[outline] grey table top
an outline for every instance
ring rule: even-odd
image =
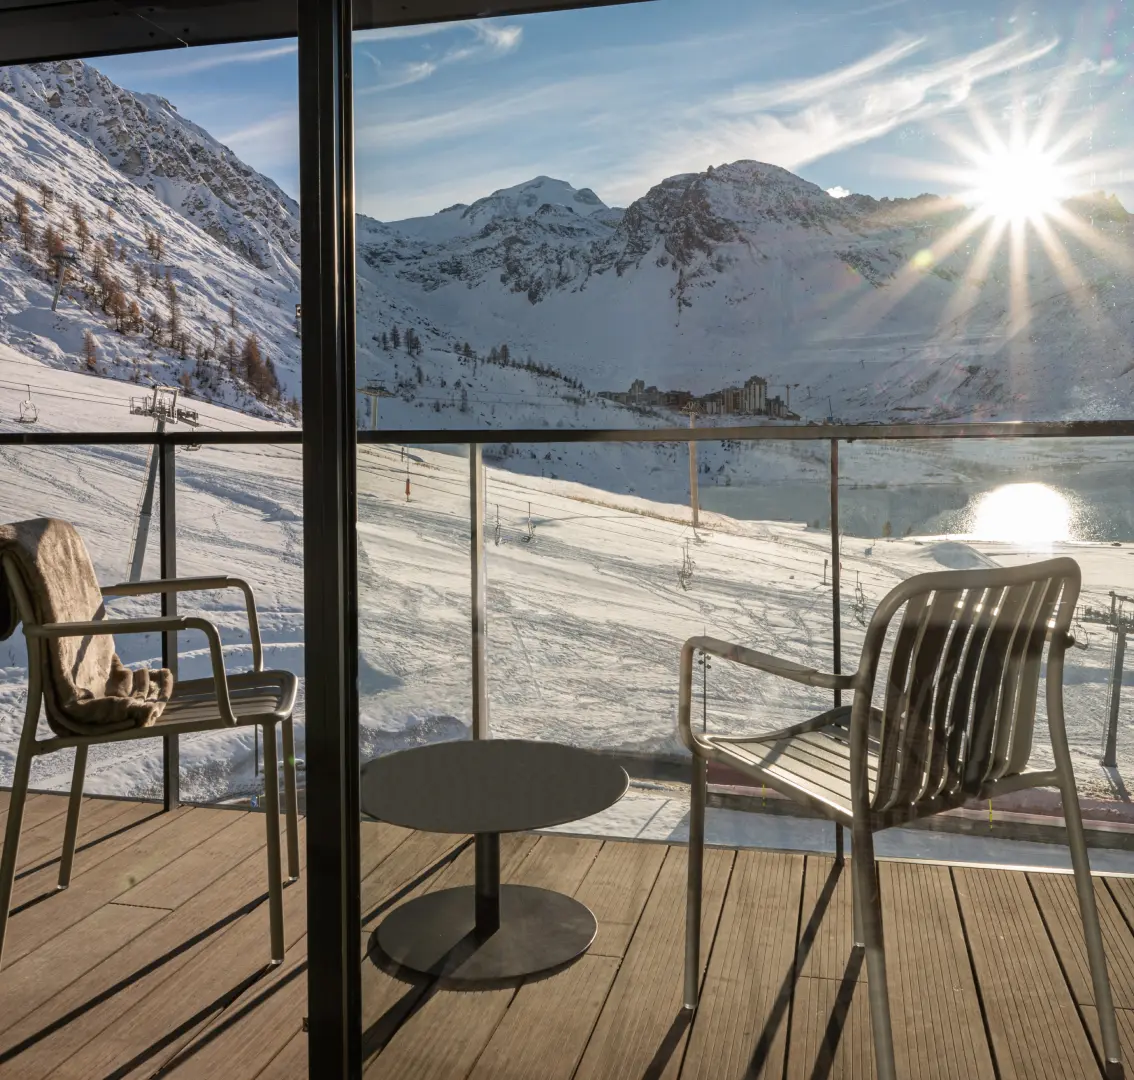
[[[487,739],[438,743],[398,751],[367,762],[361,769],[361,805],[365,813],[390,823],[418,830],[451,833],[484,833],[522,831],[567,823],[595,814],[620,800],[629,784],[624,768],[595,752],[556,743],[524,740]]]

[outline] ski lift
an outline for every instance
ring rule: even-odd
[[[35,424],[38,420],[38,410],[32,398],[32,393],[30,385],[28,384],[28,398],[20,403],[18,420],[22,423]]]
[[[854,598],[854,607],[853,614],[855,619],[860,625],[865,627],[867,624],[867,604],[865,594],[861,582],[860,572],[856,572],[856,582]]]
[[[1085,651],[1089,648],[1091,638],[1082,620],[1083,611],[1082,607],[1076,607],[1075,620],[1072,629],[1071,644],[1075,647]]]
[[[534,540],[535,530],[531,517],[531,504],[528,502],[528,513],[526,525],[527,532],[520,537],[522,543],[530,543]]]
[[[690,558],[688,541],[683,545],[683,562],[678,574],[679,582],[682,589],[687,591],[691,588],[695,566],[695,562]]]

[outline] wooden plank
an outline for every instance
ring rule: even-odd
[[[29,793],[25,802],[21,826],[21,835],[34,828],[61,815],[66,811],[68,800],[66,795],[51,793]],[[5,825],[8,818],[5,812]]]
[[[262,1072],[284,1045],[301,1032],[303,1018],[307,1012],[307,940],[305,934],[288,952],[282,965],[269,971],[239,1000],[226,1009],[161,1067],[162,1080],[192,1080],[199,1078],[223,1077],[227,1080],[252,1080]]]
[[[17,858],[17,871],[24,871],[28,868],[37,868],[46,860],[58,864],[61,854],[65,825],[65,814],[56,816],[35,827],[22,829]],[[117,800],[84,800],[80,814],[76,853],[76,866],[80,858],[82,847],[96,837],[111,831],[110,824],[124,817],[126,821],[144,816],[139,805]]]
[[[820,856],[807,856],[803,883],[803,899],[800,914],[799,947],[799,976],[841,980],[850,975],[865,981],[865,973],[861,965],[849,966],[853,945],[853,902],[852,865],[849,859],[839,867],[834,859]]]
[[[234,820],[229,812],[194,809],[171,812],[169,822],[130,843],[130,834],[125,835],[129,845],[73,878],[72,887],[23,910],[16,909],[8,928],[9,941],[5,945],[5,954],[13,961],[31,951],[178,858]],[[53,872],[48,867],[21,884]]]
[[[308,1036],[306,1032],[300,1032],[292,1037],[281,1050],[256,1077],[255,1080],[309,1080],[308,1045]]]
[[[262,853],[244,861],[137,938],[0,1036],[0,1079],[37,1080],[56,1076],[67,1061],[101,1033],[116,1027],[143,1041],[149,1033],[135,1021],[142,1002],[181,995],[181,970],[239,923],[253,906],[265,909],[265,868]],[[268,958],[267,929],[252,947],[261,963]],[[228,958],[222,949],[217,962],[221,969],[228,968]],[[303,888],[301,883],[286,890],[285,896]],[[305,846],[300,844],[301,867],[305,860]]]
[[[1094,992],[1085,948],[1084,935],[1074,879],[1071,875],[1035,873],[1027,876],[1061,962],[1074,999],[1081,1005],[1095,1005]],[[1095,878],[1093,884],[1102,932],[1114,1003],[1117,1008],[1134,1008],[1134,936],[1103,879]],[[1134,882],[1122,882],[1122,892],[1129,899],[1129,888]]]
[[[623,957],[625,953],[665,858],[668,847],[662,844],[644,843],[609,842],[604,844],[576,894],[576,898],[590,908],[598,924],[596,937],[587,953],[592,956]]]
[[[619,961],[614,957],[588,953],[566,968],[547,977],[528,979],[520,988],[471,1073],[471,1080],[530,1080],[533,1076],[545,1080],[571,1080],[617,973]]]
[[[808,978],[800,978],[795,988],[792,1009],[791,1037],[787,1063],[786,1080],[872,1080],[876,1076],[866,984],[855,979]]]
[[[688,1019],[682,1003],[686,881],[686,848],[670,847],[604,1008],[576,1073],[577,1080],[622,1080],[626,1077],[675,1077],[684,1052]],[[701,935],[702,970],[707,964],[735,855],[734,851],[710,848],[705,851]]]
[[[189,808],[181,808],[168,814],[153,813],[150,804],[136,804],[124,819],[122,828],[113,828],[93,842],[81,844],[82,850],[77,850],[72,872],[71,888],[76,887],[77,879],[110,858],[119,854],[154,832],[168,826],[189,812]],[[58,874],[58,861],[50,861],[45,864],[27,868],[17,875],[13,893],[12,910],[17,911],[22,905],[55,895],[57,890]]]
[[[1122,1057],[1127,1075],[1131,1072],[1132,1055],[1134,1055],[1134,1009],[1115,1009]],[[1094,1006],[1083,1006],[1081,1010],[1090,1039],[1100,1059],[1102,1058],[1102,1047],[1097,1010]]]
[[[177,976],[133,1004],[128,1023],[109,1026],[67,1058],[52,1074],[54,1080],[79,1080],[113,1074],[121,1080],[139,1080],[158,1071],[213,1020],[243,996],[258,989],[274,970],[269,964],[269,904],[261,903],[226,929],[179,969]],[[306,890],[298,883],[283,891],[285,951],[306,934]]]
[[[796,937],[799,920],[805,860],[802,856],[748,850],[738,852],[713,947],[702,996],[694,1019],[681,1077],[699,1080],[780,1080],[783,1074],[790,1001],[795,972]]]
[[[164,913],[157,910],[136,910],[106,905],[51,939],[40,947],[4,969],[0,982],[0,1024],[8,1027],[46,1003],[87,972],[150,928]]]
[[[982,998],[996,1066],[1001,1080],[1060,1080],[1098,1075],[1095,1059],[1024,874],[1015,872],[960,868],[953,871],[965,929]]]
[[[116,897],[113,903],[142,907],[152,907],[173,910],[201,891],[244,859],[255,857],[264,861],[266,869],[265,834],[265,815],[258,813],[232,813],[232,822],[170,864]]]
[[[467,841],[467,837],[453,835],[412,832],[404,841],[363,878],[361,885],[362,928],[373,930],[392,907],[404,899],[395,894],[417,878],[421,878],[423,882],[444,872],[449,865],[454,851]],[[373,851],[373,844],[367,844],[367,850]]]
[[[147,1062],[147,1070],[161,1069],[162,1076],[250,1078],[261,1072],[292,1037],[299,1033],[306,1010],[306,925],[297,922],[295,943],[289,947],[284,964],[265,973],[223,1008]],[[419,860],[408,864],[400,853],[407,839],[413,835],[410,831],[384,824],[369,827],[365,833],[363,868],[370,876],[377,872],[389,881],[394,876],[385,865],[397,856],[405,875],[394,886],[405,883],[421,864]],[[458,838],[448,837],[446,843],[455,844]],[[138,1076],[147,1075],[139,1069]]]
[[[994,1080],[994,1071],[950,873],[946,867],[908,863],[879,863],[890,1003],[898,1074],[911,1080]]]
[[[481,990],[446,989],[432,985],[418,996],[416,1006],[376,1057],[367,1066],[363,1075],[369,1080],[411,1076],[425,1080],[456,1080],[467,1077],[507,1010],[517,990],[514,986]],[[501,876],[503,881],[568,892],[578,887],[602,844],[598,841],[552,836],[513,838],[501,837]],[[438,881],[436,888],[448,887],[467,875],[470,850],[453,864],[450,882]],[[506,855],[504,841],[521,839],[521,845]]]

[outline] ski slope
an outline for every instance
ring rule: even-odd
[[[494,735],[550,738],[590,746],[673,753],[678,648],[689,635],[707,633],[828,669],[831,656],[830,536],[801,522],[742,521],[706,512],[695,535],[686,505],[488,466],[486,482],[490,722]],[[470,701],[468,461],[461,453],[390,446],[360,447],[359,505],[361,756],[420,742],[468,735]],[[301,455],[298,447],[246,446],[177,451],[178,572],[183,575],[225,572],[248,578],[256,589],[267,664],[303,672]],[[50,514],[75,521],[87,539],[101,581],[122,579],[146,462],[142,447],[0,448],[0,521]],[[856,583],[867,614],[890,587],[912,573],[962,565],[1018,563],[1043,554],[1016,546],[953,536],[865,541],[846,535],[842,553],[844,666],[851,667],[861,642]],[[52,369],[0,346],[0,430],[18,430],[19,378],[37,384],[38,430],[143,430],[149,421],[128,414],[129,384]],[[1110,795],[1134,767],[1134,715],[1123,705],[1118,772],[1109,776],[1097,765],[1107,695],[1111,645],[1104,631],[1069,657],[1066,697],[1074,757],[1083,793]],[[710,727],[758,732],[825,708],[826,695],[712,662],[706,703]],[[188,799],[217,799],[256,790],[251,733],[225,732],[182,739],[183,791]],[[107,794],[151,796],[160,790],[160,742],[149,740],[92,753],[88,790]],[[26,668],[22,637],[0,644],[0,784],[10,779],[24,704]],[[1131,545],[1062,542],[1051,549],[1073,555],[1083,565],[1087,603],[1106,607],[1108,589],[1129,587]],[[232,670],[251,659],[239,594],[183,595],[182,610],[201,609],[218,624]],[[71,762],[63,753],[37,761],[32,776],[37,787],[67,788]],[[280,429],[219,407],[199,405],[204,426]],[[161,644],[151,636],[117,641],[126,662],[156,663]],[[203,642],[183,634],[180,657],[183,678],[207,673]],[[156,609],[156,600],[114,600],[112,611],[123,616]],[[672,465],[671,490],[679,492],[688,472],[679,453]],[[157,537],[152,537],[144,573],[157,577]],[[685,589],[678,576],[687,557],[694,564]]]

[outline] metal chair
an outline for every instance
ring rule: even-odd
[[[242,579],[224,576],[158,580],[118,584],[100,589],[104,596],[130,596],[239,588],[245,597],[253,660],[253,671],[226,675],[219,633],[212,623],[200,617],[167,616],[45,624],[38,623],[16,560],[5,554],[1,564],[23,627],[28,657],[28,698],[12,784],[0,871],[0,961],[2,957],[16,867],[21,824],[33,758],[69,747],[75,747],[74,769],[65,827],[58,883],[60,889],[68,887],[74,858],[88,748],[97,744],[260,725],[263,730],[271,963],[280,965],[284,958],[284,941],[276,733],[277,724],[282,730],[287,834],[288,881],[296,881],[299,873],[298,820],[292,714],[297,692],[297,677],[289,671],[263,671],[262,649],[253,591]],[[153,726],[79,735],[56,731],[50,738],[37,738],[40,710],[51,675],[42,644],[53,638],[114,634],[164,633],[193,630],[203,631],[209,646],[213,677],[178,682],[159,719]]]
[[[1081,817],[1065,729],[1062,694],[1064,653],[1073,640],[1069,631],[1082,581],[1075,560],[1059,558],[1017,568],[933,573],[913,577],[894,588],[880,603],[868,625],[857,672],[847,675],[829,674],[713,638],[695,637],[684,643],[680,663],[679,733],[693,755],[684,995],[686,1009],[696,1009],[699,990],[699,938],[707,766],[709,759],[731,766],[836,821],[836,851],[842,852],[842,826],[851,827],[855,946],[865,948],[878,1080],[896,1080],[884,951],[881,906],[872,837],[882,829],[1023,788],[1057,786],[1060,791],[1109,1079],[1123,1077],[1116,1022]],[[698,650],[808,686],[853,691],[853,703],[760,738],[695,734],[690,723],[693,656]],[[1054,769],[1029,769],[1044,646],[1047,650],[1046,700]],[[879,678],[884,643],[892,623],[896,628],[888,670]],[[871,707],[877,686],[883,707]]]

